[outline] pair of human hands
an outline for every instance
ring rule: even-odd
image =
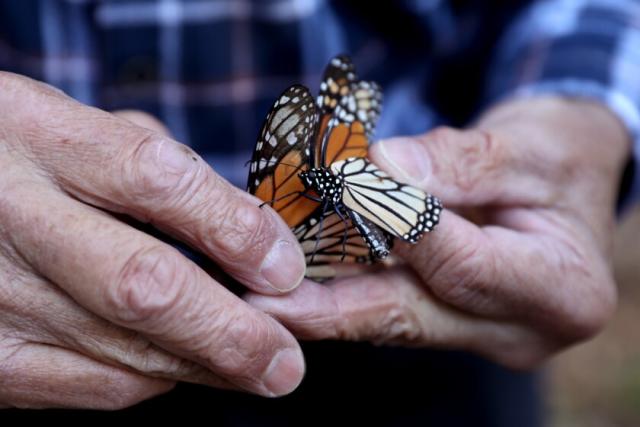
[[[47,85],[5,72],[0,75],[0,406],[122,408],[167,390],[181,380],[275,397],[296,389],[304,373],[304,359],[296,339],[339,339],[470,350],[510,367],[530,368],[565,346],[596,333],[615,307],[615,289],[608,264],[614,203],[619,176],[630,146],[623,128],[603,107],[585,102],[543,97],[495,106],[470,130],[439,129],[418,137],[387,140],[372,147],[370,158],[396,178],[437,194],[446,205],[439,228],[416,245],[397,244],[394,252],[402,262],[389,269],[342,278],[323,286],[303,279],[304,257],[293,235],[274,211],[219,177],[193,150],[170,139],[153,119],[138,113],[111,114],[80,104]],[[123,215],[148,223],[197,249],[250,290],[243,301],[175,249],[122,221]]]

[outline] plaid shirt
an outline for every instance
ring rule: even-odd
[[[0,68],[43,80],[62,89],[80,101],[106,109],[138,108],[159,116],[169,127],[177,139],[200,151],[217,171],[242,187],[247,173],[244,163],[249,157],[260,125],[273,100],[286,86],[299,81],[316,91],[325,62],[336,53],[351,53],[362,77],[380,82],[385,91],[385,106],[376,137],[424,132],[439,124],[464,126],[480,109],[500,98],[545,93],[594,98],[606,104],[627,126],[635,141],[636,155],[640,147],[640,2],[631,0],[461,1],[423,0],[374,1],[341,0],[101,0],[0,0]],[[636,174],[632,195],[640,196],[640,174]]]

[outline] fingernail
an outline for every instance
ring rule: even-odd
[[[158,161],[165,169],[172,173],[178,174],[182,174],[189,170],[197,160],[197,159],[190,151],[187,147],[168,141],[163,140],[158,147],[157,156]]]
[[[305,270],[305,265],[304,256],[299,246],[288,241],[284,240],[279,240],[273,246],[263,261],[260,271],[271,287],[281,292],[287,292],[297,287],[301,282],[304,276]]]
[[[263,383],[273,397],[285,395],[296,389],[302,380],[305,370],[304,358],[300,350],[291,348],[280,351],[276,354],[267,368],[263,379]]]
[[[427,151],[420,144],[409,138],[393,138],[378,142],[380,153],[389,165],[395,171],[389,171],[394,175],[399,176],[410,182],[422,182],[431,174],[431,162]]]

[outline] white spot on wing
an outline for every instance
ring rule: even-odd
[[[292,132],[291,132],[287,135],[286,140],[289,145],[294,145],[298,140],[296,135]]]

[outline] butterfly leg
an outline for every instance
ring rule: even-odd
[[[349,226],[347,219],[343,215],[339,207],[336,207],[335,211],[337,215],[342,221],[344,225],[344,231],[342,241],[342,251],[341,262],[345,260],[344,259],[346,255],[346,244],[348,240],[348,236]]]
[[[259,205],[259,208],[261,208],[265,205],[270,204],[268,205],[273,206],[274,203],[294,195],[302,195],[302,193],[300,192],[292,192],[280,197],[267,201],[264,202]]]
[[[316,240],[312,254],[310,259],[309,264],[313,263],[314,257],[317,252],[321,238],[324,226],[324,222],[326,215],[327,210],[329,207],[329,202],[324,199],[322,207],[322,213],[319,220],[318,229]]]
[[[319,203],[323,203],[326,201],[321,198],[312,196],[306,193],[302,193],[301,191],[300,195],[306,198],[314,201]]]

